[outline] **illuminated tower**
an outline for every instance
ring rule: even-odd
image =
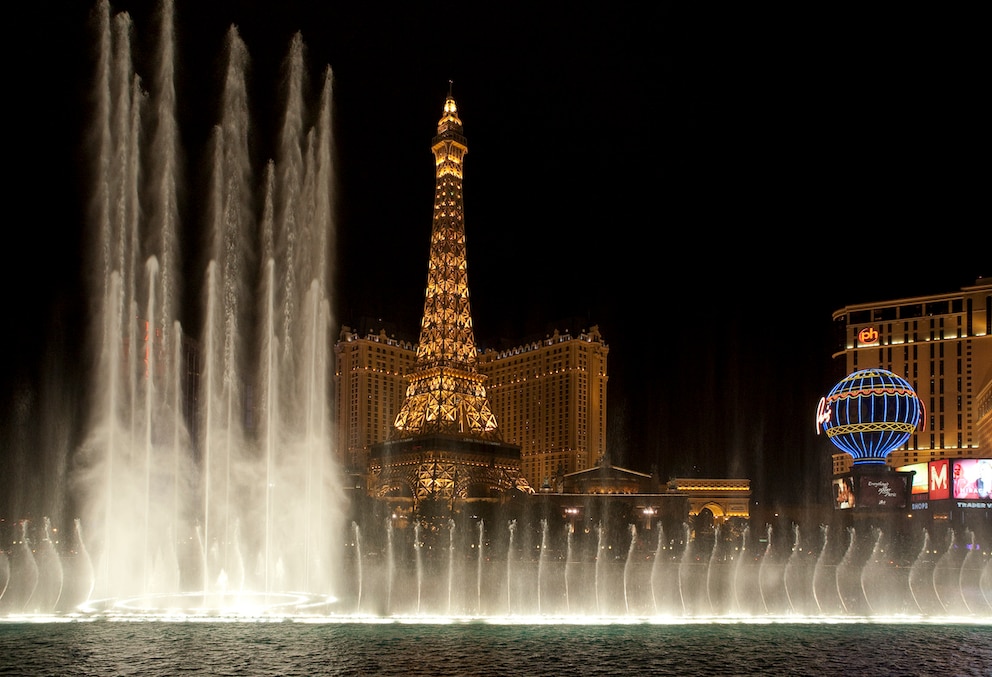
[[[373,493],[382,496],[410,496],[416,506],[425,500],[452,502],[464,498],[495,498],[512,489],[530,490],[520,475],[520,446],[503,443],[484,387],[485,376],[478,371],[478,358],[469,303],[462,183],[467,144],[449,82],[449,90],[431,147],[435,160],[436,182],[427,285],[415,366],[407,376],[407,392],[389,440],[373,446],[370,459],[370,477]]]
[[[483,385],[484,377],[477,370],[478,359],[471,317],[468,286],[462,184],[464,160],[468,150],[454,99],[449,91],[432,146],[436,168],[436,183],[427,286],[415,370],[410,376],[406,399],[395,421],[395,436],[404,437],[433,433],[464,434],[485,439],[500,440],[497,425]]]

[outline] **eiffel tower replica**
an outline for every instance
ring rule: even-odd
[[[432,145],[437,171],[426,296],[415,365],[406,378],[408,385],[404,402],[394,422],[389,439],[370,448],[369,474],[371,493],[378,498],[411,498],[414,509],[421,513],[452,511],[461,500],[502,500],[515,491],[534,493],[520,472],[520,447],[503,441],[484,386],[486,376],[478,372],[478,357],[469,302],[462,185],[467,143],[450,86]]]

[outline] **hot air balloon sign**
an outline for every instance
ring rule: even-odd
[[[887,455],[906,443],[912,434],[925,429],[925,407],[910,383],[892,372],[881,368],[872,368],[853,372],[836,384],[827,396],[821,398],[817,406],[816,423],[817,435],[822,430],[834,445],[851,456],[855,465],[885,464]]]

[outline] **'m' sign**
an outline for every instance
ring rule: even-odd
[[[929,462],[929,497],[931,500],[950,499],[950,487],[948,477],[949,462],[946,458]]]

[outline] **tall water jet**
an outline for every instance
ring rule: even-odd
[[[0,550],[0,601],[2,601],[8,586],[10,578],[10,564],[8,555],[5,550]]]
[[[289,86],[276,157],[266,165],[261,192],[249,153],[248,51],[235,27],[227,31],[218,120],[210,144],[207,214],[183,217],[177,197],[182,176],[176,116],[174,10],[171,0],[163,0],[151,92],[144,89],[132,58],[130,15],[113,13],[105,0],[97,5],[98,42],[93,215],[98,265],[93,283],[94,344],[98,356],[89,426],[73,481],[96,560],[96,595],[111,598],[208,589],[223,578],[226,590],[277,592],[285,588],[329,595],[335,592],[327,571],[342,547],[331,534],[340,528],[343,513],[328,429],[330,291],[333,200],[331,73],[326,69],[315,111],[307,107],[302,36],[294,36],[286,58]],[[195,261],[179,261],[179,226],[207,221],[209,246],[203,254],[205,277],[201,309],[179,304],[179,271],[193,269]],[[181,328],[183,316],[202,328],[197,341]],[[248,301],[263,288],[261,308]]]
[[[929,530],[924,529],[921,548],[911,564],[908,582],[913,601],[924,614],[931,615],[940,613],[944,610],[937,593],[934,582],[934,571],[937,561],[937,551],[933,545]]]
[[[386,594],[385,598],[386,604],[385,608],[388,612],[392,609],[394,581],[396,572],[393,525],[391,519],[387,519],[386,529],[387,535],[387,571]]]
[[[544,592],[545,569],[547,561],[549,544],[548,543],[548,531],[549,527],[547,518],[540,521],[541,539],[539,549],[537,579],[537,593],[536,597],[537,605],[537,613],[540,614],[542,610],[542,599]]]
[[[750,615],[768,613],[762,597],[760,582],[760,568],[761,558],[757,551],[750,527],[746,527],[742,532],[740,552],[736,562],[732,586],[734,607],[738,612]]]
[[[625,613],[630,613],[630,603],[628,597],[628,590],[632,574],[631,570],[634,560],[634,555],[637,539],[637,532],[636,525],[629,524],[630,540],[628,551],[624,562],[623,575],[623,587],[624,605]]]
[[[51,613],[57,609],[63,592],[64,580],[64,573],[62,563],[52,539],[52,526],[49,519],[45,517],[44,521],[42,541],[36,546],[35,559],[37,570],[37,583],[28,603],[28,608],[44,613]]]
[[[355,566],[357,586],[357,590],[355,608],[356,613],[361,611],[363,590],[365,582],[362,561],[362,546],[361,531],[359,525],[353,521],[352,528],[354,539],[355,555]]]
[[[944,611],[951,614],[958,614],[963,612],[968,608],[961,587],[961,572],[967,553],[966,543],[970,540],[969,535],[958,530],[951,530],[947,548],[934,565],[933,574],[934,588]]]
[[[449,616],[452,612],[452,596],[455,583],[456,552],[455,535],[455,520],[449,519],[448,524],[449,546],[448,544],[447,561],[448,565],[447,570],[447,594],[446,611]]]
[[[853,527],[848,527],[847,532],[849,537],[848,544],[841,562],[837,565],[836,576],[838,593],[846,613],[857,615],[864,615],[868,612],[867,603],[862,585],[861,574],[863,563],[859,553],[858,530]]]
[[[768,613],[781,614],[785,612],[784,575],[784,567],[776,558],[774,550],[774,528],[769,524],[766,529],[766,541],[765,549],[758,567],[758,575],[759,585],[763,607]]]
[[[482,600],[482,593],[484,576],[485,546],[485,525],[484,520],[479,520],[477,528],[478,532],[476,568],[476,590],[475,613],[480,615],[483,613]]]
[[[598,523],[596,529],[597,540],[596,547],[594,588],[595,596],[595,610],[597,615],[602,615],[604,602],[603,601],[602,579],[604,575],[603,571],[606,556],[605,545],[606,530],[602,523]]]
[[[871,545],[871,553],[867,561],[861,566],[861,589],[867,604],[867,612],[873,615],[886,615],[894,613],[907,613],[907,604],[911,604],[911,600],[902,595],[901,591],[908,587],[909,568],[903,566],[895,552],[894,546],[887,534],[880,527],[873,530],[874,539]]]
[[[39,576],[38,566],[28,539],[28,521],[22,520],[16,527],[19,533],[9,557],[9,562],[5,556],[6,567],[0,564],[0,572],[6,570],[6,583],[0,601],[0,609],[8,613],[25,613],[33,611],[29,605],[38,584]]]
[[[840,613],[844,609],[837,584],[836,564],[828,560],[831,546],[829,525],[821,525],[820,529],[822,536],[822,546],[815,563],[814,568],[812,586],[812,592],[819,613],[828,615],[834,613]]]
[[[663,554],[665,546],[665,535],[663,527],[659,527],[659,532],[653,557],[650,579],[650,586],[652,607],[656,614],[659,608],[659,589],[663,559]]]
[[[422,598],[425,575],[423,557],[424,544],[422,538],[422,527],[418,520],[414,527],[414,542],[416,573],[416,590],[417,594],[416,603],[416,610],[418,614],[422,611]]]
[[[516,520],[511,520],[508,526],[509,539],[506,560],[506,611],[507,615],[511,615],[513,608],[512,583],[514,579],[513,556],[517,528],[517,524]]]
[[[720,548],[721,540],[721,529],[718,524],[713,535],[713,541],[706,567],[705,586],[705,598],[707,608],[714,611],[719,611],[719,607],[724,599],[720,578],[721,558]]]
[[[796,523],[793,527],[793,539],[791,551],[785,567],[784,582],[787,600],[790,611],[801,616],[810,616],[816,614],[817,608],[813,591],[813,579],[815,572],[815,561],[810,557],[814,551],[803,546],[799,525]]]
[[[969,615],[976,616],[988,616],[992,611],[992,602],[983,589],[983,579],[987,574],[990,567],[987,555],[982,552],[981,544],[976,541],[974,532],[969,532],[969,540],[966,546],[966,553],[963,559],[959,583],[965,605],[964,611]]]
[[[573,522],[569,522],[566,528],[566,543],[565,572],[564,577],[566,612],[570,613],[572,609],[572,604],[570,590],[570,579],[569,574],[570,570],[570,566],[573,560],[573,548],[575,527]]]

